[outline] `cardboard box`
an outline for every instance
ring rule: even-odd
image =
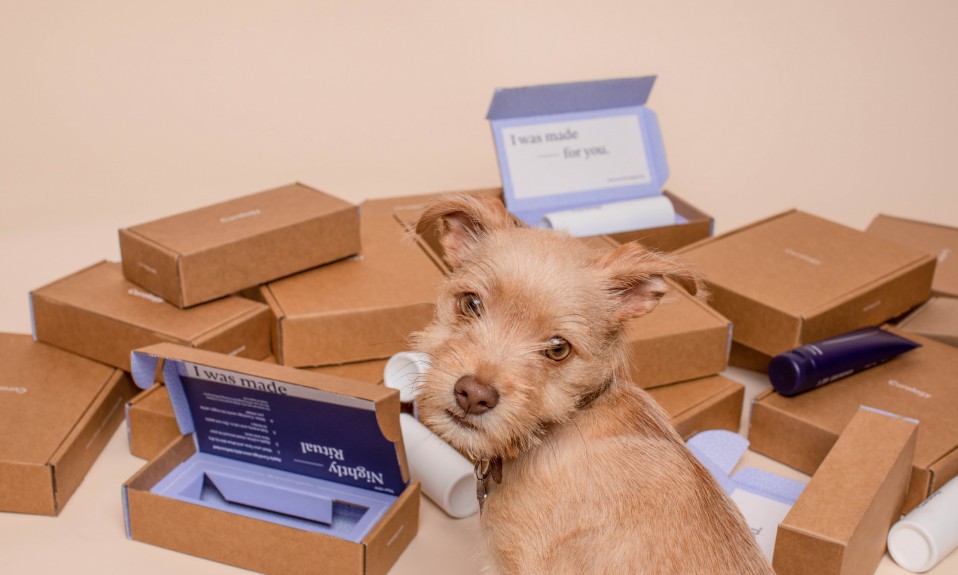
[[[124,275],[131,281],[181,307],[188,307],[235,293],[244,289],[356,254],[360,249],[359,225],[356,206],[302,184],[296,183],[120,230],[120,244]]]
[[[772,356],[767,355],[760,352],[738,342],[733,341],[730,350],[728,365],[743,368],[762,373],[767,373]]]
[[[864,405],[921,421],[911,480],[902,512],[906,513],[950,479],[958,475],[958,427],[955,423],[955,415],[958,411],[958,390],[953,379],[958,371],[958,350],[936,341],[888,328],[893,332],[918,342],[923,345],[887,362],[808,392],[788,398],[769,390],[757,396],[752,405],[749,435],[751,449],[810,475],[814,473],[860,406]]]
[[[130,367],[130,352],[135,348],[166,341],[256,359],[269,355],[269,309],[261,303],[234,296],[185,310],[180,309],[125,279],[117,262],[100,262],[30,293],[34,336],[38,340],[128,371]]]
[[[678,253],[704,276],[712,291],[711,305],[733,322],[733,339],[770,357],[809,342],[819,340],[862,327],[882,324],[928,299],[935,266],[934,258],[917,250],[796,210],[792,210],[682,249]]]
[[[744,385],[719,375],[658,387],[647,392],[671,415],[672,422],[683,439],[687,439],[699,432],[714,429],[723,429],[735,432],[739,432],[744,396]]]
[[[819,575],[872,575],[883,557],[888,530],[898,518],[910,474],[911,462],[915,450],[917,421],[860,408],[853,417],[778,529],[773,557],[773,567],[778,575],[802,575],[810,572]]]
[[[122,405],[133,395],[134,387],[126,374],[119,370],[32,340],[29,335],[2,333],[0,337],[0,472],[0,511],[57,516],[72,496],[122,420]]]
[[[904,244],[934,256],[937,260],[937,266],[932,284],[933,294],[941,296],[958,297],[958,228],[895,217],[881,214],[872,221],[866,230],[867,233]]]
[[[159,344],[134,352],[133,377],[139,386],[151,386],[159,363],[170,391],[183,436],[123,484],[123,499],[129,538],[255,571],[273,573],[315,573],[318,565],[325,571],[348,574],[385,574],[417,533],[420,496],[420,485],[409,478],[399,421],[399,392],[384,387],[167,344]]]
[[[897,323],[897,327],[903,331],[922,335],[958,347],[958,298],[934,297],[909,314]]]
[[[130,450],[133,455],[150,461],[175,439],[181,436],[167,389],[163,384],[157,384],[136,395],[126,406],[126,419]],[[308,371],[376,384],[382,383],[386,359],[334,366],[303,368]],[[265,361],[275,364],[276,360],[270,357]]]
[[[443,277],[436,265],[416,242],[404,241],[406,234],[394,217],[392,206],[398,199],[383,201],[373,200],[362,203],[361,211],[363,252],[361,256],[317,268],[267,284],[260,289],[260,296],[271,308],[273,316],[273,349],[281,364],[296,367],[327,365],[386,358],[406,348],[409,334],[425,327],[433,315],[436,287]]]

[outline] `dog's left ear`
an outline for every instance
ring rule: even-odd
[[[434,224],[448,264],[454,268],[459,266],[465,253],[477,245],[486,234],[495,230],[521,226],[498,199],[466,194],[455,194],[436,201],[428,205],[420,216],[416,226],[416,233],[421,234],[428,233]]]
[[[674,279],[691,294],[703,299],[707,298],[707,291],[700,277],[690,268],[672,256],[648,250],[637,243],[630,242],[605,255],[599,262],[600,267],[607,275],[609,290],[613,297],[618,300],[615,315],[618,320],[625,321],[647,314],[656,307],[664,295],[670,291],[670,287],[665,278]]]

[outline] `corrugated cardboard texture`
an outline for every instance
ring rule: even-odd
[[[937,266],[932,284],[933,291],[936,295],[958,297],[958,228],[905,219],[881,214],[872,221],[866,230],[867,233],[907,245],[931,255],[937,259]]]
[[[897,327],[903,331],[920,335],[946,343],[953,346],[958,346],[958,298],[934,297],[912,312],[898,323]]]
[[[298,183],[246,196],[121,230],[120,241],[124,273],[127,278],[180,307],[187,307],[228,295],[244,289],[355,254],[360,250],[357,206]]]
[[[415,242],[405,241],[405,232],[393,216],[391,205],[397,199],[388,201],[369,201],[362,203],[361,214],[363,251],[360,256],[304,272],[263,286],[261,293],[274,315],[274,352],[282,364],[297,367],[326,365],[385,358],[407,348],[408,334],[423,328],[432,318],[437,286],[443,276],[435,264]]]
[[[875,571],[884,553],[887,533],[894,521],[898,519],[910,473],[910,464],[916,444],[916,422],[862,409],[857,411],[778,529],[772,565],[779,575],[800,575],[810,573],[818,575],[870,575]]]
[[[647,392],[669,413],[673,424],[683,438],[687,439],[699,432],[712,429],[722,429],[738,432],[740,426],[744,395],[744,385],[721,376],[717,375],[694,380],[658,387]]]
[[[0,511],[53,515],[57,515],[78,486],[123,418],[122,404],[134,393],[132,383],[121,371],[32,340],[28,335],[0,334],[0,469]]]
[[[128,371],[130,367],[130,353],[133,349],[159,342],[171,342],[258,359],[269,355],[269,308],[261,303],[233,296],[184,310],[162,300],[125,279],[117,262],[101,262],[36,290],[31,293],[35,335],[38,340]]]
[[[805,343],[870,325],[877,325],[897,316],[929,298],[935,259],[912,248],[846,227],[806,213],[793,210],[679,250],[682,256],[704,275],[713,292],[711,305],[734,323],[734,340],[765,354],[773,356]]]
[[[955,423],[955,415],[958,411],[958,389],[955,385],[955,375],[958,371],[958,350],[945,344],[891,329],[922,344],[921,348],[910,351],[890,361],[820,388],[789,398],[770,391],[759,395],[753,402],[749,434],[750,448],[808,474],[814,473],[860,406],[866,405],[920,421],[912,480],[904,504],[903,513],[908,511],[958,473],[958,427]]]
[[[164,386],[159,384],[141,392],[129,402],[126,413],[130,451],[135,456],[150,460],[163,450],[170,442],[181,435],[167,390]],[[303,368],[309,371],[349,379],[378,384],[382,382],[386,360],[375,360],[371,361],[323,367]],[[270,357],[271,362],[275,364],[275,359]]]
[[[131,538],[136,540],[264,573],[315,573],[320,565],[323,572],[366,575],[386,573],[417,532],[420,496],[419,482],[411,482],[383,518],[361,544],[249,518],[152,494],[148,491],[178,464],[195,452],[192,438],[185,436],[171,444],[125,484]],[[383,387],[261,362],[255,362],[172,345],[156,345],[138,351],[164,358],[173,358],[280,381],[284,381],[371,400],[376,403],[378,420],[384,436],[397,443],[397,454],[402,464],[404,476],[408,477],[399,424],[399,394]]]

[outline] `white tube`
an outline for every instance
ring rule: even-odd
[[[402,413],[400,419],[406,455],[412,477],[420,481],[423,493],[453,518],[463,518],[478,512],[474,466],[469,460],[422,424],[414,416]],[[416,352],[401,352],[391,356],[384,369],[384,384],[388,387],[399,390],[401,402],[413,402],[418,394],[418,383],[430,366],[428,355]]]
[[[656,196],[549,213],[543,217],[540,228],[564,230],[576,237],[607,234],[676,224],[676,215],[671,201],[664,194]]]
[[[476,481],[474,473],[474,465],[466,458],[409,414],[401,414],[400,420],[407,459],[412,477],[420,481],[424,493],[450,516],[457,518],[467,517],[478,512],[478,502],[476,496]]]
[[[958,479],[954,478],[948,482],[895,524],[888,533],[887,544],[889,554],[903,568],[916,573],[926,572],[958,547]]]
[[[419,352],[400,352],[390,357],[384,368],[384,383],[386,387],[400,390],[400,401],[405,402],[413,402],[418,392],[419,379],[428,370],[430,363],[427,355]]]

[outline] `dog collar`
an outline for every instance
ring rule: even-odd
[[[493,456],[495,457],[477,459],[475,466],[475,474],[477,481],[477,498],[481,515],[484,502],[489,493],[489,479],[492,478],[496,484],[501,484],[502,480],[502,460],[501,456]]]

